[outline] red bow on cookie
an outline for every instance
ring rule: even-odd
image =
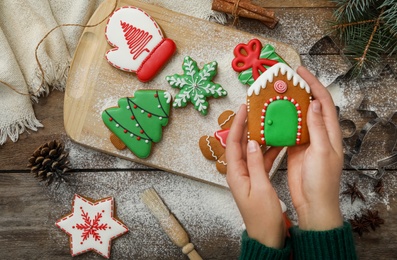
[[[248,44],[242,44],[244,43],[239,44],[235,47],[234,52],[235,57],[232,62],[232,66],[235,71],[240,72],[252,68],[252,75],[255,80],[260,76],[260,72],[262,73],[266,70],[265,66],[272,66],[279,62],[278,61],[262,58],[260,58],[260,54],[262,49],[262,43],[257,39],[251,39]]]

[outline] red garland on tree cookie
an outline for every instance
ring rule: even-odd
[[[102,199],[97,201],[92,201],[75,193],[72,204],[72,212],[66,216],[60,219],[56,223],[57,226],[70,236],[70,250],[72,257],[89,251],[94,251],[106,258],[110,258],[111,242],[112,240],[128,232],[128,228],[120,221],[114,217],[114,201],[111,197]]]
[[[130,6],[125,6],[116,10],[109,19],[106,27],[105,34],[107,41],[113,48],[107,51],[106,56],[107,61],[113,66],[119,69],[129,72],[136,72],[138,79],[143,82],[151,80],[171,57],[174,53],[176,49],[175,43],[170,39],[164,38],[161,30],[158,24],[145,12],[138,8]]]
[[[105,109],[102,114],[102,120],[112,133],[110,139],[112,143],[116,148],[121,150],[127,147],[139,158],[147,158],[150,154],[153,143],[161,142],[163,129],[168,123],[172,96],[164,90],[137,90],[132,97],[127,97],[119,99],[118,103],[118,107],[113,107]]]

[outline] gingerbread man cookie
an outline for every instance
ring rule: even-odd
[[[291,146],[308,143],[309,141],[309,134],[306,121],[306,116],[310,102],[312,101],[311,89],[308,85],[295,71],[285,64],[278,63],[264,72],[251,86],[248,90],[247,95],[247,110],[248,114],[247,118],[248,136],[248,140],[256,140],[260,145],[275,146]]]
[[[202,153],[205,158],[209,160],[216,161],[216,167],[219,172],[223,174],[226,174],[227,165],[225,152],[226,144],[226,140],[235,115],[234,111],[226,110],[218,118],[218,123],[221,129],[215,132],[213,136],[206,135],[201,137],[199,141],[199,146]]]
[[[136,72],[138,79],[143,82],[151,80],[170,58],[174,53],[176,49],[175,43],[170,39],[164,38],[161,30],[158,24],[147,13],[140,9],[132,6],[125,6],[116,10],[109,19],[106,28],[105,35],[108,42],[113,48],[107,51],[106,58],[109,63],[116,68],[129,72]]]

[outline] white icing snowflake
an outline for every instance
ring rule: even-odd
[[[202,115],[206,115],[208,112],[208,108],[209,104],[206,98],[211,97],[215,98],[222,97],[227,95],[227,91],[222,88],[219,84],[212,82],[213,79],[217,72],[217,62],[215,61],[205,64],[201,70],[197,67],[197,62],[188,56],[185,58],[182,66],[184,73],[183,75],[176,74],[172,76],[167,76],[166,79],[172,88],[179,88],[180,92],[176,96],[173,103],[173,107],[185,107],[189,101],[194,105],[195,109],[199,111]]]

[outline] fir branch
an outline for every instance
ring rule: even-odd
[[[362,16],[363,16],[367,13],[368,9],[368,7],[374,4],[377,0],[335,0],[331,2],[335,2],[338,7],[339,8],[335,11],[334,15],[339,21],[343,20],[347,18],[347,21],[350,22],[357,20]]]
[[[362,72],[372,68],[378,64],[384,56],[397,54],[397,2],[394,0],[333,0],[337,7],[334,13],[334,20],[330,24],[330,29],[335,32],[344,48],[343,52],[352,62],[353,67],[351,71],[351,76],[360,76]]]
[[[355,58],[358,60],[358,64],[357,65],[359,69],[363,68],[364,67],[364,63],[366,60],[368,53],[370,47],[374,38],[374,36],[377,31],[379,27],[380,21],[380,19],[384,10],[383,8],[381,12],[381,13],[378,18],[375,24],[371,35],[370,36],[366,46],[365,47],[364,51],[362,56],[358,58]]]
[[[373,23],[377,21],[377,19],[374,19],[370,20],[360,21],[348,23],[336,24],[332,26],[332,29],[338,30],[342,30],[347,27],[352,26],[363,24]]]
[[[397,2],[394,0],[385,0],[383,4],[380,7],[385,9],[383,16],[384,25],[387,31],[390,35],[389,39],[391,43],[387,45],[388,49],[387,49],[390,53],[390,55],[397,54]]]

